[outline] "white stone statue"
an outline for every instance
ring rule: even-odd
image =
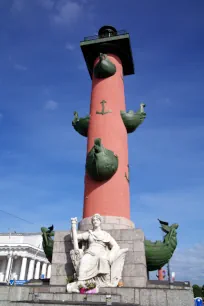
[[[117,287],[118,284],[122,277],[122,272],[124,264],[126,254],[129,249],[121,249],[113,237],[108,233],[102,230],[101,227],[102,218],[99,214],[95,214],[92,219],[93,230],[90,230],[81,234],[77,234],[76,226],[77,222],[76,218],[71,218],[72,226],[71,232],[73,243],[74,249],[70,251],[71,258],[75,269],[76,275],[76,281],[67,285],[67,290],[69,293],[74,292],[79,292],[79,285],[83,286],[87,282],[94,282],[98,288],[103,287]],[[78,242],[82,242],[82,249],[79,249]]]

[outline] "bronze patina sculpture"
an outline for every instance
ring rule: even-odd
[[[94,76],[97,78],[103,79],[104,78],[110,77],[114,75],[116,71],[116,67],[111,61],[106,54],[100,53],[99,60],[99,61],[94,68]]]
[[[79,117],[77,112],[75,110],[74,114],[74,118],[72,122],[72,125],[77,132],[81,135],[85,137],[87,137],[88,132],[88,128],[90,116],[88,114],[86,117],[80,118]]]
[[[134,132],[138,127],[144,120],[146,117],[146,113],[144,110],[145,104],[141,103],[140,105],[140,109],[137,111],[130,110],[127,112],[123,110],[120,111],[121,118],[126,128],[128,134]],[[72,125],[77,132],[81,135],[85,137],[89,136],[88,135],[88,130],[89,126],[90,116],[88,115],[85,117],[80,118],[79,119],[78,114],[75,110],[74,114],[74,118],[72,122]],[[97,111],[96,114],[100,114],[103,115],[113,112],[110,110],[105,110],[105,104],[108,102],[104,100],[100,102],[102,106],[102,110],[101,111]]]
[[[132,111],[134,110],[127,111],[129,112],[123,111],[121,111],[121,115],[122,119],[127,131],[127,133],[131,133],[135,131],[139,125],[143,122],[146,117],[146,114],[144,110],[145,104],[141,103],[140,105],[140,109],[136,112]]]
[[[88,153],[86,161],[86,170],[89,176],[93,179],[97,181],[102,181],[110,179],[116,172],[118,168],[118,157],[112,151],[105,148],[103,146],[100,138],[96,138],[94,141],[94,145],[90,152]]]
[[[53,239],[54,235],[54,227],[52,224],[52,226],[47,228],[45,227],[41,227],[42,236],[43,240],[43,248],[46,256],[50,263],[52,262],[53,247],[54,241]]]
[[[166,234],[163,239],[163,241],[158,241],[154,242],[145,239],[145,250],[147,265],[147,271],[153,271],[158,270],[168,263],[171,258],[172,257],[177,245],[177,233],[176,231],[179,225],[175,223],[170,226],[167,222],[160,221],[162,231]],[[54,236],[53,226],[47,229],[43,227],[41,229],[43,236],[43,247],[47,258],[51,262],[53,247],[53,242],[52,238],[50,238]]]
[[[170,226],[169,226],[167,222],[162,222],[164,221],[159,220],[161,227],[162,231],[167,234],[163,237],[163,241],[159,241],[153,242],[149,240],[145,240],[145,251],[148,271],[152,271],[161,269],[164,265],[168,263],[172,256],[176,248],[177,244],[177,233],[176,231],[179,225],[175,223]]]

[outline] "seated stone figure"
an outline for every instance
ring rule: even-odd
[[[72,237],[74,246],[74,250],[71,250],[70,254],[76,272],[76,276],[77,280],[73,283],[69,283],[67,286],[67,291],[71,293],[72,292],[79,292],[79,285],[83,285],[86,281],[91,281],[96,282],[97,288],[104,287],[116,287],[118,284],[122,276],[122,272],[124,264],[125,256],[128,249],[121,249],[113,237],[108,233],[102,230],[101,227],[102,218],[99,214],[95,214],[92,218],[93,229],[83,233],[77,235],[76,228],[76,221],[72,221]],[[82,249],[78,249],[78,242],[82,242]]]

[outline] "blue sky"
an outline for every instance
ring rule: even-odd
[[[143,229],[147,238],[154,240],[162,238],[157,218],[179,223],[178,236],[178,248],[171,263],[172,271],[176,271],[176,278],[183,280],[189,279],[194,283],[204,283],[204,212],[203,208],[204,190],[204,137],[203,101],[204,93],[204,39],[204,4],[203,0],[189,1],[131,0],[127,1],[115,0],[108,1],[78,0],[0,0],[0,172],[0,209],[16,215],[31,222],[25,222],[0,212],[0,232],[7,232],[8,228],[18,231],[38,231],[42,225],[48,226],[54,224],[56,230],[67,230],[70,226],[70,218],[74,216],[82,217],[85,153],[86,155],[86,139],[75,132],[71,124],[74,109],[82,116],[89,113],[91,82],[78,44],[85,36],[94,35],[103,24],[111,24],[118,29],[126,29],[130,34],[136,74],[125,78],[126,101],[127,109],[138,109],[141,100],[146,103],[147,118],[143,124],[136,132],[129,136],[129,155],[131,171],[131,217],[136,226]]]

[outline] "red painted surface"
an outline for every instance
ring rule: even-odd
[[[119,166],[117,172],[110,180],[103,182],[97,182],[93,180],[86,174],[85,179],[84,209],[83,216],[84,218],[89,217],[96,213],[106,216],[116,216],[130,218],[130,205],[129,184],[125,176],[126,172],[128,177],[128,147],[127,132],[120,115],[120,111],[126,109],[125,102],[122,63],[116,55],[108,55],[109,59],[116,65],[117,70],[114,76],[104,79],[96,79],[93,75],[90,113],[91,117],[90,118],[88,136],[87,153],[90,151],[94,144],[94,138],[101,138],[103,146],[107,149],[111,150],[118,156],[119,162]],[[110,110],[113,112],[104,115],[96,114],[96,111],[101,111],[101,106],[100,102],[106,99],[105,111]],[[99,59],[95,60],[96,65]]]

